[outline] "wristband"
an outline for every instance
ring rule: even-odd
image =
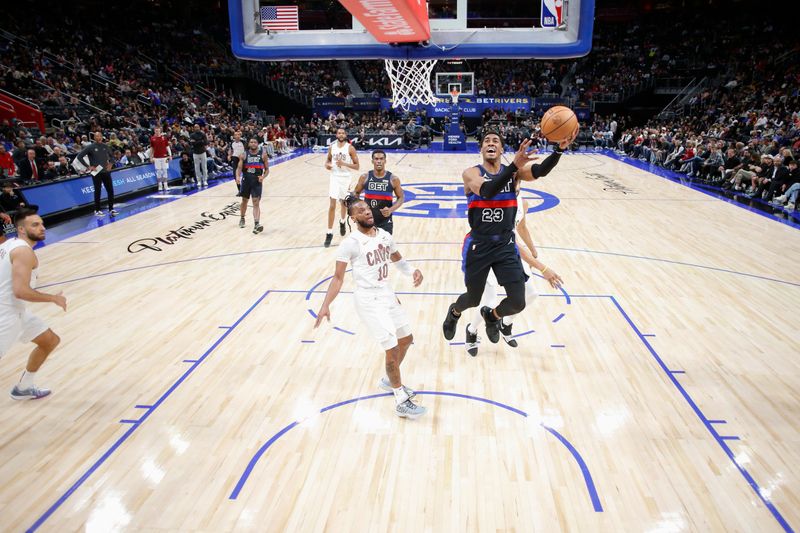
[[[541,274],[544,274],[548,269],[549,271],[549,267],[545,266],[545,268],[541,270],[540,269]]]
[[[394,263],[401,273],[410,277],[413,277],[414,270],[411,266],[404,258]]]

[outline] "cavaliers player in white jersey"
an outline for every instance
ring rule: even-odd
[[[330,171],[328,222],[326,237],[324,243],[325,248],[330,247],[333,236],[333,227],[337,202],[341,203],[341,215],[339,221],[340,236],[344,236],[346,232],[345,225],[346,208],[344,202],[350,189],[351,179],[350,169],[355,170],[360,169],[357,151],[347,140],[347,134],[344,126],[336,129],[336,141],[329,146],[325,168]]]
[[[407,316],[388,281],[389,263],[394,263],[400,272],[413,278],[414,287],[419,286],[423,279],[422,273],[407,263],[396,248],[391,234],[375,226],[372,211],[365,201],[352,196],[348,201],[348,212],[355,222],[357,230],[352,232],[340,245],[338,249],[335,272],[316,320],[315,329],[327,318],[330,322],[330,305],[341,290],[347,265],[351,263],[353,277],[356,287],[354,294],[357,313],[366,327],[385,351],[386,376],[377,385],[384,390],[393,392],[396,405],[395,412],[398,416],[414,419],[424,414],[427,409],[414,403],[415,392],[402,384],[400,367],[413,340]]]
[[[523,269],[528,278],[525,284],[525,304],[527,308],[538,296],[534,283],[531,268],[537,269],[549,284],[555,289],[559,289],[563,283],[561,276],[538,260],[538,254],[525,220],[528,207],[527,201],[521,198],[515,221],[517,236],[523,241],[517,243],[519,253],[523,263]],[[469,355],[475,357],[478,353],[478,348],[480,341],[477,333],[484,320],[480,310],[484,306],[491,308],[497,304],[497,280],[493,272],[490,271],[479,306],[474,309],[471,320],[466,329],[465,348]],[[510,346],[516,348],[518,344],[512,333],[513,322],[517,315],[504,316],[499,328],[502,339]]]
[[[36,346],[30,354],[26,368],[20,380],[11,391],[11,398],[17,400],[39,399],[50,394],[50,390],[36,387],[34,380],[39,369],[49,355],[59,344],[60,338],[39,318],[25,309],[25,302],[43,302],[54,303],[66,311],[66,300],[62,293],[54,294],[43,293],[32,288],[36,284],[39,264],[33,247],[36,243],[45,239],[45,229],[42,219],[33,210],[21,209],[15,216],[15,225],[19,237],[7,241],[0,245],[0,358],[19,340],[25,343],[33,342]]]

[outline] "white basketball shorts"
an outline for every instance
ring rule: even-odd
[[[368,331],[384,350],[388,350],[397,346],[399,338],[403,338],[411,334],[411,330],[407,316],[399,301],[393,291],[379,290],[357,290],[354,295],[357,314]]]
[[[26,343],[31,341],[46,331],[48,327],[46,323],[38,317],[27,311],[6,313],[4,308],[2,318],[0,318],[0,357],[4,356],[17,341]]]

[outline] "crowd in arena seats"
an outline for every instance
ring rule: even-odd
[[[800,182],[800,176],[789,165],[800,151],[800,70],[794,64],[772,65],[761,63],[752,71],[741,70],[728,82],[700,94],[688,106],[683,115],[666,121],[652,121],[644,127],[629,129],[623,132],[618,142],[620,152],[686,175],[691,178],[745,193],[754,198],[795,208],[797,196],[787,192],[794,184]]]
[[[285,83],[289,90],[297,91],[308,98],[321,97],[346,97],[350,92],[345,79],[339,71],[338,61],[320,61],[306,62],[284,61],[282,62],[259,62],[255,68],[259,69],[270,79]]]
[[[548,93],[561,93],[561,81],[569,67],[568,61],[521,61],[498,60],[494,61],[471,61],[463,68],[475,73],[474,95],[489,95],[496,96],[503,95],[538,96]],[[368,95],[386,97],[391,96],[391,85],[382,61],[350,61],[352,71],[362,90]]]

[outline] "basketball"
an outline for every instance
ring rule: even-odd
[[[569,108],[562,106],[554,106],[547,110],[543,116],[541,122],[541,132],[550,142],[559,143],[566,139],[570,138],[579,124],[578,120],[574,112]]]

